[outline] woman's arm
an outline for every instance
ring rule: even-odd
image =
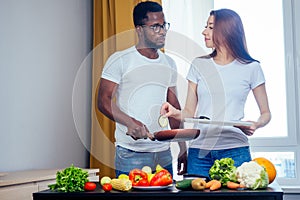
[[[268,99],[265,87],[265,84],[261,84],[261,85],[253,89],[253,93],[260,111],[260,116],[255,124],[256,124],[256,128],[260,128],[268,124],[271,119],[271,113],[269,108]]]
[[[246,135],[250,136],[253,135],[256,130],[257,129],[263,127],[268,124],[271,119],[271,113],[269,108],[268,99],[265,87],[265,84],[262,84],[252,90],[256,101],[260,111],[260,117],[256,120],[258,121],[252,121],[253,123],[253,125],[249,127],[241,126],[237,127],[240,128]]]
[[[195,113],[197,105],[198,98],[197,97],[197,84],[194,83],[190,81],[188,83],[188,88],[186,102],[184,109],[181,111],[173,106],[167,102],[162,105],[160,113],[166,117],[170,117],[175,119],[178,120],[183,121],[183,119],[189,117],[193,117]]]

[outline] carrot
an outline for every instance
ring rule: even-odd
[[[218,181],[216,180],[210,180],[210,181],[206,183],[206,187],[205,188],[207,189],[211,187],[215,181]]]
[[[221,186],[222,186],[220,181],[217,180],[211,185],[210,190],[212,190],[213,191],[221,188]]]
[[[241,187],[242,186],[238,183],[236,183],[234,182],[228,181],[226,185],[227,185],[227,188],[232,189],[237,189]]]

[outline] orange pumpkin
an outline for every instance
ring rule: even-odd
[[[269,180],[269,184],[271,184],[274,180],[276,177],[276,169],[273,163],[269,160],[263,157],[257,157],[259,158],[255,158],[252,160],[257,162],[257,163],[265,168],[268,175]]]

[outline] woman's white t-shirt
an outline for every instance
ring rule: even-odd
[[[187,78],[190,81],[197,84],[197,92],[198,102],[195,117],[204,116],[214,120],[242,120],[244,117],[244,109],[248,94],[251,90],[264,83],[265,81],[264,75],[260,65],[258,62],[254,62],[247,64],[242,64],[236,60],[226,65],[221,66],[215,63],[212,58],[195,58],[188,73]],[[190,147],[211,150],[216,150],[234,148],[238,147],[249,146],[248,139],[246,135],[238,128],[231,126],[222,126],[202,124],[196,124],[195,126],[201,130],[200,136],[196,139],[190,142]]]

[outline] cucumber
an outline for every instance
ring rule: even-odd
[[[187,190],[192,188],[192,185],[191,184],[193,179],[183,179],[185,180],[177,181],[176,182],[175,187],[178,189],[183,190]]]

